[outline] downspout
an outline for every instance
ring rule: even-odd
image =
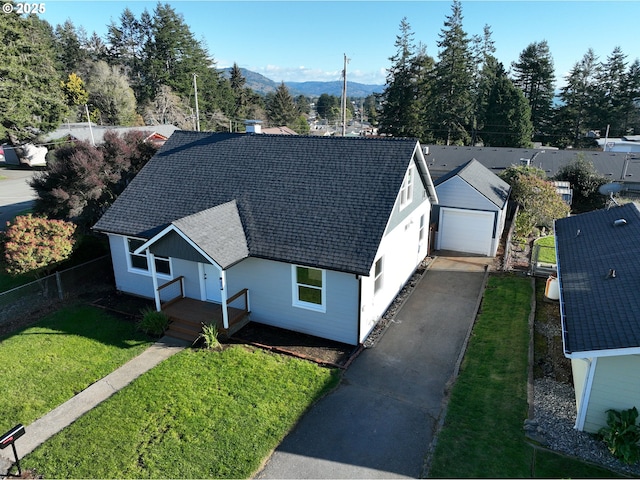
[[[221,269],[220,274],[220,285],[222,305],[223,321],[223,328],[228,330],[229,326],[227,299],[228,298],[226,280],[226,271],[223,269]]]
[[[146,250],[147,257],[149,264],[149,268],[152,278],[156,310],[161,312],[161,306],[160,295],[158,289],[158,285],[156,268],[155,263],[155,256],[151,253],[149,247]]]
[[[583,359],[587,364],[587,372],[580,399],[580,404],[577,412],[576,421],[574,428],[579,431],[583,431],[587,413],[593,381],[597,364],[597,357],[592,360],[587,358]]]
[[[360,275],[354,275],[358,283],[358,301],[357,324],[357,344],[361,343],[361,320],[362,314],[361,316],[362,310],[362,279]]]

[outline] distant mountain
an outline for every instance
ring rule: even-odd
[[[334,95],[339,97],[342,93],[342,81],[321,82],[317,81],[310,81],[306,82],[284,82],[292,96],[302,95],[310,97],[318,97],[322,94]],[[241,72],[246,80],[246,86],[258,93],[264,95],[271,92],[275,92],[280,83],[272,80],[258,73],[246,69],[240,68]],[[347,84],[347,93],[348,97],[365,97],[374,93],[380,93],[384,90],[384,85],[371,85],[348,81]],[[229,77],[230,68],[226,68],[221,70],[224,75]]]

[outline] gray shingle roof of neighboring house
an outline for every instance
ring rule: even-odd
[[[640,347],[640,294],[640,213],[635,204],[631,203],[618,207],[576,215],[556,221],[555,229],[563,316],[563,334],[565,353],[579,357],[581,352],[592,352],[585,356],[594,356],[607,350],[636,348]]]
[[[134,127],[101,126],[93,125],[90,129],[87,123],[80,124],[62,125],[57,129],[45,135],[44,139],[48,142],[62,138],[66,136],[70,136],[78,140],[89,142],[93,140],[96,144],[100,144],[104,142],[104,136],[106,132],[111,131],[121,135],[130,131],[142,131],[150,136],[156,133],[168,138],[179,128],[173,125],[140,126]]]
[[[425,156],[431,175],[434,180],[472,159],[476,159],[484,166],[496,174],[512,165],[522,165],[526,160],[532,166],[545,170],[547,177],[554,177],[561,167],[573,161],[577,155],[583,155],[585,159],[593,163],[595,170],[612,181],[638,182],[640,177],[640,161],[629,161],[626,153],[617,152],[562,150],[539,148],[475,147],[428,145],[429,153]]]
[[[405,174],[417,146],[417,139],[384,139],[213,133],[177,131],[140,172],[94,227],[98,231],[149,239],[172,222],[183,223],[183,218],[235,200],[244,231],[247,246],[251,256],[368,275]],[[211,228],[203,223],[202,229]],[[192,223],[189,228],[198,230]]]
[[[504,181],[477,161],[478,160],[472,159],[456,168],[434,181],[434,185],[439,185],[456,176],[462,179],[472,187],[498,207],[503,208],[508,200],[511,187]]]

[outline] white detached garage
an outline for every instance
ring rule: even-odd
[[[486,256],[495,256],[504,227],[506,219],[510,186],[496,175],[474,159],[473,159],[434,181],[439,204],[438,226],[436,248],[440,250],[446,250]]]

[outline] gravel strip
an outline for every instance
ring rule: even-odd
[[[549,449],[600,465],[611,470],[636,477],[640,477],[640,462],[630,466],[614,458],[610,453],[604,443],[591,434],[574,429],[576,414],[575,400],[572,386],[547,378],[534,380],[534,402],[535,420],[529,422],[535,429],[535,434]]]

